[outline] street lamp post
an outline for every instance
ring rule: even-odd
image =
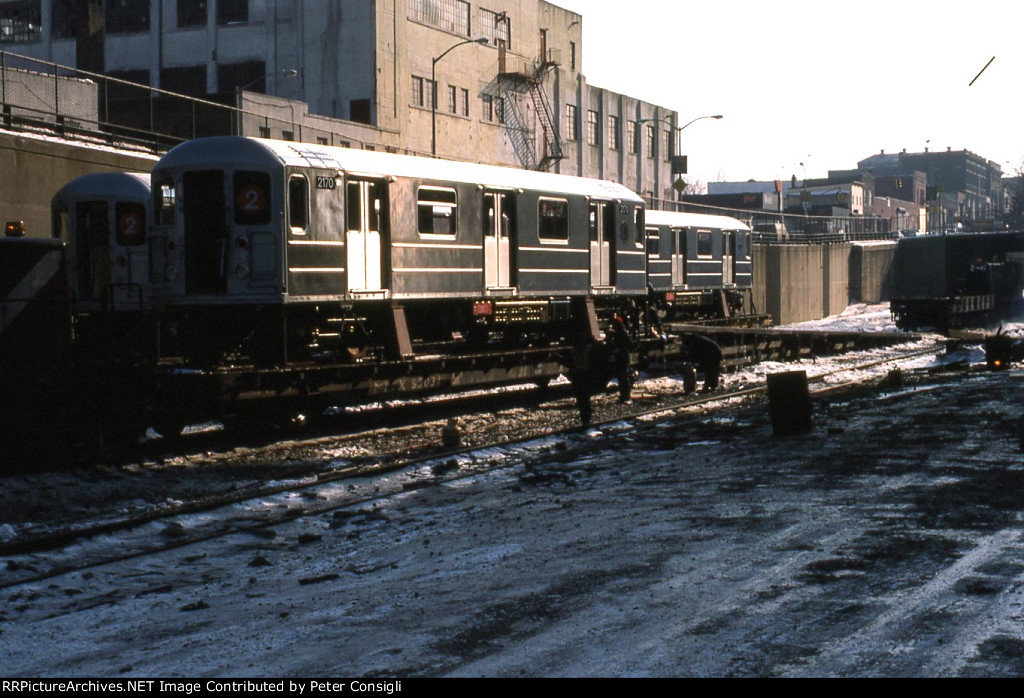
[[[725,117],[720,114],[716,115],[706,115],[695,118],[680,127],[676,128],[671,120],[664,118],[653,118],[643,119],[637,122],[638,124],[650,122],[661,122],[667,124],[670,128],[674,128],[675,134],[675,144],[673,157],[681,156],[681,139],[679,134],[685,129],[696,122],[705,119],[721,120]]]
[[[269,73],[263,75],[235,88],[236,96],[236,106],[238,135],[243,135],[243,126],[242,93],[247,89],[258,82],[274,75],[279,75],[286,78],[294,78],[299,75],[299,71],[295,69],[282,69],[282,70]]]
[[[698,117],[693,119],[682,126],[674,129],[676,134],[676,140],[675,155],[681,154],[679,133],[694,123],[704,119],[722,120],[724,116],[720,114],[717,115],[707,115]],[[673,128],[673,123],[669,120],[665,118],[650,118],[641,120],[637,123],[655,122],[655,121],[665,123]]]
[[[431,117],[432,135],[431,150],[432,156],[436,157],[436,120],[437,98],[436,67],[437,63],[453,50],[464,45],[474,43],[482,45],[489,43],[489,39],[484,37],[473,39],[468,39],[455,44],[450,47],[437,57],[432,58],[431,81],[430,85],[431,89]]]

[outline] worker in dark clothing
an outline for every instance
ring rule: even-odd
[[[574,344],[570,361],[570,381],[580,415],[581,425],[586,426],[590,425],[592,417],[592,407],[591,400],[595,383],[596,364],[595,347],[594,341],[586,337],[581,337]]]
[[[630,362],[630,355],[633,348],[633,343],[621,317],[616,317],[611,326],[611,332],[606,341],[610,344],[614,362],[615,375],[619,388],[619,404],[632,404],[631,398],[632,380]]]
[[[688,352],[691,358],[700,368],[704,376],[704,391],[709,392],[718,388],[723,358],[723,353],[721,347],[707,336],[696,334],[686,334],[685,339]]]

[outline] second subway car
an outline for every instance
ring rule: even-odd
[[[576,331],[599,334],[602,323],[641,304],[648,294],[643,200],[627,188],[607,181],[326,146],[235,137],[191,140],[169,152],[153,170],[154,226],[149,239],[153,295],[161,308],[181,317],[180,349],[194,363],[209,365],[229,361],[271,365],[451,351],[468,345],[561,342]]]

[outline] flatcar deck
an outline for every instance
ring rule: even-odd
[[[746,327],[723,327],[699,325],[674,324],[666,329],[676,335],[688,333],[699,334],[712,338],[722,349],[724,356],[724,368],[728,370],[765,361],[788,361],[818,356],[824,356],[897,345],[918,340],[920,335],[903,332],[872,332],[812,330]]]

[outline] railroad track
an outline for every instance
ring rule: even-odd
[[[603,448],[624,433],[639,434],[670,421],[711,414],[719,416],[749,408],[767,389],[762,384],[724,392],[685,396],[623,413],[608,395],[599,397],[596,413],[601,420],[587,429],[564,425],[503,441],[477,441],[467,448],[442,448],[438,440],[421,431],[412,439],[418,442],[400,452],[340,460],[317,472],[297,468],[298,476],[289,479],[276,472],[275,480],[203,498],[171,502],[139,512],[93,520],[35,533],[30,531],[0,544],[0,556],[6,557],[6,573],[0,580],[0,589],[42,581],[70,571],[85,571],[111,562],[155,554],[227,535],[248,535],[265,539],[277,537],[274,527],[299,518],[330,515],[340,525],[357,516],[372,516],[374,502],[402,491],[479,476],[492,471],[530,465],[547,460],[572,460],[587,452]],[[862,384],[864,377],[842,381],[841,376],[936,353],[939,348],[933,346],[862,360],[809,378],[814,393],[847,389]],[[544,406],[546,410],[576,414],[566,398]],[[310,452],[336,447],[341,438],[304,444]],[[638,394],[637,407],[648,401]],[[358,439],[353,434],[344,441]]]

